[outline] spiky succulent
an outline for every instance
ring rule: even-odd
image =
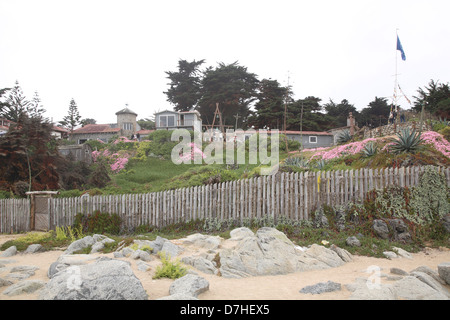
[[[287,158],[284,163],[285,165],[290,166],[304,167],[308,167],[308,160],[305,159],[301,157],[290,157],[292,158]]]
[[[337,139],[337,143],[340,144],[346,143],[352,139],[352,137],[349,130],[343,130],[339,135]]]
[[[378,147],[374,142],[370,142],[365,145],[363,150],[362,151],[364,156],[366,157],[370,157],[374,156],[377,152],[378,151]]]
[[[393,138],[389,141],[393,144],[390,146],[390,150],[394,153],[404,153],[402,152],[410,153],[414,153],[420,150],[424,141],[421,137],[421,135],[414,130],[410,131],[411,129],[407,128],[401,130],[397,135],[398,139]]]

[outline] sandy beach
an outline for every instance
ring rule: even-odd
[[[412,254],[413,259],[399,258],[391,260],[361,256],[353,256],[353,261],[336,268],[314,271],[300,272],[284,275],[251,277],[239,279],[231,279],[204,273],[194,269],[198,274],[209,281],[209,290],[199,295],[199,300],[333,300],[344,300],[349,298],[352,293],[345,288],[345,284],[353,283],[358,278],[367,278],[374,274],[369,272],[367,268],[375,266],[379,267],[382,274],[390,274],[390,268],[396,267],[408,272],[420,266],[427,266],[437,272],[437,265],[443,262],[450,262],[450,249],[446,248],[433,249],[427,248],[420,252]],[[49,267],[63,253],[62,249],[31,254],[19,253],[12,257],[6,258],[0,257],[0,263],[5,260],[13,260],[14,262],[6,264],[7,269],[0,272],[0,278],[5,277],[9,272],[9,268],[20,265],[36,266],[40,268],[29,279],[48,281],[47,272]],[[141,282],[151,301],[169,295],[169,287],[174,280],[166,279],[153,280],[153,276],[157,267],[161,263],[157,257],[148,263],[152,268],[148,271],[140,271],[137,267],[137,261],[130,258],[119,258],[129,261],[136,276]],[[330,280],[342,284],[342,290],[318,295],[299,293],[303,287]],[[12,297],[7,296],[1,293],[8,287],[1,287],[0,292],[0,300],[38,300],[38,294],[25,294]],[[0,235],[0,245],[9,240],[20,235]],[[179,257],[195,253],[188,249]],[[392,281],[382,276],[381,283],[388,283]],[[93,254],[95,255],[113,257],[113,253],[108,254]],[[450,290],[450,286],[446,287]]]

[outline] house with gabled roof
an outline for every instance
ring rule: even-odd
[[[202,132],[202,122],[201,117],[199,112],[195,110],[185,111],[177,111],[165,110],[160,112],[155,113],[155,124],[156,130],[167,130],[184,129],[191,130],[197,132]]]
[[[100,140],[106,143],[115,136],[123,136],[132,139],[136,138],[136,135],[141,129],[136,120],[138,114],[131,110],[127,107],[117,112],[116,111],[117,123],[107,124],[89,124],[75,130],[70,135],[70,140],[76,141],[77,144],[81,144],[89,140]]]

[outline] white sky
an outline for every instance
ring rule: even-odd
[[[99,124],[116,122],[115,113],[127,105],[138,114],[138,119],[151,116],[154,112],[172,108],[163,92],[168,89],[165,71],[177,71],[178,60],[206,60],[205,66],[217,66],[218,62],[230,63],[237,61],[260,79],[267,78],[277,79],[283,86],[291,83],[296,99],[314,95],[327,102],[331,99],[336,102],[346,99],[360,110],[376,98],[393,96],[395,67],[398,60],[399,82],[404,92],[412,99],[418,88],[427,85],[431,79],[446,83],[450,81],[450,25],[448,21],[450,0],[392,0],[320,1],[279,0],[275,1],[257,0],[166,0],[162,1],[138,0],[0,0],[0,88],[12,87],[17,79],[29,100],[38,91],[47,116],[57,122],[67,114],[70,100],[74,97],[83,118],[95,118]],[[406,54],[406,61],[402,61],[396,49],[396,28]],[[400,100],[401,106],[408,108],[407,100]]]

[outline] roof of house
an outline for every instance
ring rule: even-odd
[[[117,112],[116,111],[116,115],[123,114],[133,114],[137,116],[137,113],[136,113],[128,108],[125,108],[121,110]]]
[[[155,131],[156,130],[152,130],[142,129],[138,131],[135,133],[142,135],[147,135]]]
[[[53,126],[52,129],[53,131],[66,133],[70,133],[70,130],[56,126]]]
[[[120,128],[113,128],[108,124],[89,124],[85,126],[80,128],[73,131],[73,134],[82,134],[101,133],[115,133],[120,131]]]
[[[284,134],[284,133],[294,135],[312,135],[331,136],[332,134],[327,132],[323,132],[309,131],[291,131],[287,130],[289,131],[279,131],[279,133]]]

